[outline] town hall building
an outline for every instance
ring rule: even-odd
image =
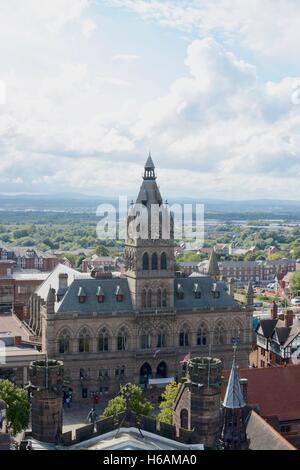
[[[132,382],[147,386],[149,379],[175,378],[180,379],[183,359],[187,357],[212,356],[221,359],[224,368],[230,368],[232,357],[232,344],[237,338],[239,344],[236,360],[240,367],[248,368],[248,356],[251,349],[253,300],[250,287],[247,304],[241,305],[233,297],[233,283],[226,284],[220,277],[216,255],[212,252],[207,275],[196,274],[186,277],[175,271],[173,218],[170,213],[170,236],[165,236],[159,216],[156,238],[141,237],[142,226],[134,233],[129,233],[125,245],[125,272],[117,278],[108,272],[94,272],[90,278],[70,278],[67,273],[60,272],[56,288],[50,286],[47,298],[42,300],[36,293],[31,299],[32,311],[42,335],[43,350],[51,358],[64,361],[66,383],[73,392],[74,399],[85,399],[96,393],[107,397],[115,396],[121,383]],[[148,217],[147,231],[151,225],[151,208],[155,205],[163,212],[168,213],[168,206],[163,201],[156,180],[155,168],[150,154],[145,165],[143,180],[136,202],[130,207],[128,215],[128,228],[137,216],[136,207],[141,205]]]

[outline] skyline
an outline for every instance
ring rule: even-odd
[[[123,194],[134,195],[149,149],[155,163],[162,193],[171,197],[192,197],[206,199],[250,200],[255,199],[300,199],[297,185],[300,172],[299,138],[300,134],[300,67],[297,61],[297,45],[300,38],[299,18],[300,6],[295,1],[277,2],[277,11],[273,2],[244,1],[242,7],[237,1],[217,0],[207,3],[200,0],[178,1],[113,0],[93,1],[85,0],[27,1],[25,6],[14,0],[4,5],[0,21],[1,52],[4,59],[0,65],[0,80],[6,89],[6,101],[0,100],[0,192],[49,194],[74,192],[107,197]]]

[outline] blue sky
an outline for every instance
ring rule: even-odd
[[[150,148],[157,168],[161,190],[166,197],[186,196],[229,199],[262,198],[299,199],[300,153],[300,70],[298,46],[300,39],[300,3],[295,0],[110,0],[7,0],[1,4],[0,35],[0,192],[60,193],[64,191],[104,195],[133,194],[137,192],[143,165]]]

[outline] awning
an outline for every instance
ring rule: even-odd
[[[149,379],[148,384],[151,385],[157,385],[164,386],[174,381],[175,380],[174,377],[167,377],[165,378],[161,378]]]

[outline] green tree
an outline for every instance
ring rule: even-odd
[[[172,424],[173,414],[173,406],[180,387],[180,384],[178,384],[174,381],[167,385],[162,395],[162,401],[159,406],[160,410],[159,414],[158,414],[157,418],[159,422],[164,422],[170,424]]]
[[[119,413],[125,411],[126,407],[126,399],[127,393],[129,396],[129,409],[134,412],[139,416],[143,415],[148,416],[152,412],[153,408],[150,402],[144,400],[142,391],[141,387],[135,384],[128,383],[120,387],[120,393],[114,398],[109,401],[107,406],[104,411],[102,416],[104,417],[115,416]]]
[[[106,247],[102,245],[98,245],[95,249],[95,254],[98,256],[109,256],[109,251]]]
[[[296,271],[293,275],[290,282],[290,288],[293,294],[299,295],[298,294],[298,293],[300,290],[300,271]]]
[[[69,262],[70,262],[72,266],[76,266],[76,261],[77,259],[75,254],[71,253],[64,253],[65,258],[67,258]]]
[[[24,390],[18,387],[8,380],[0,380],[0,399],[4,400],[8,406],[7,411],[7,422],[9,427],[13,434],[20,432],[27,427],[29,418],[29,413],[30,407],[28,399],[28,393]]]

